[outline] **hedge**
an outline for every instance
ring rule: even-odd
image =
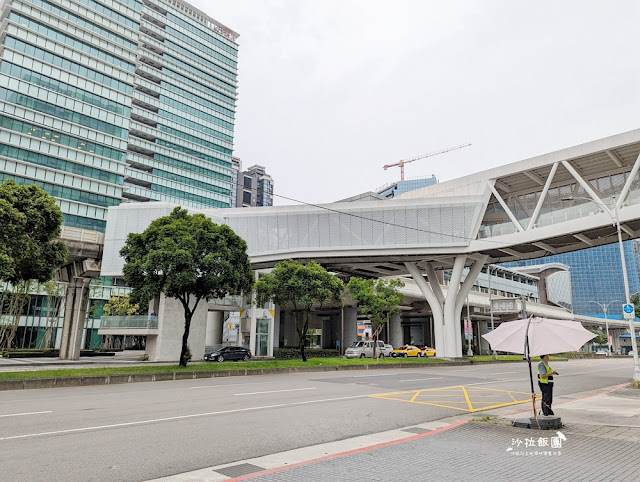
[[[339,357],[340,355],[339,351],[334,349],[305,349],[305,355],[309,358],[324,358]],[[299,348],[278,348],[274,350],[273,355],[275,359],[296,359],[301,358],[301,356]]]

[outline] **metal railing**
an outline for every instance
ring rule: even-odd
[[[158,319],[154,315],[153,317],[146,315],[133,315],[131,316],[105,316],[101,317],[101,328],[139,328],[158,329]]]

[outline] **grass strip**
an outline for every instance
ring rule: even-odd
[[[447,361],[434,358],[411,358],[381,359],[377,361],[366,359],[322,358],[310,358],[306,363],[301,360],[279,360],[236,362],[225,362],[193,363],[184,368],[177,365],[152,365],[117,367],[83,368],[69,368],[12,372],[0,372],[0,380],[15,380],[39,378],[52,378],[90,376],[123,375],[159,373],[190,372],[196,372],[235,371],[305,367],[328,366],[356,366],[387,364],[416,364],[420,365],[441,363]]]

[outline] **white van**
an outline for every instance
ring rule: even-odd
[[[345,350],[345,358],[372,358],[373,356],[374,341],[356,341]],[[386,344],[379,339],[376,352],[378,357],[382,358],[390,356],[394,348],[390,345]]]

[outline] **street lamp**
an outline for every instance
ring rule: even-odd
[[[613,224],[616,227],[624,281],[626,303],[630,304],[631,297],[629,287],[627,271],[619,219],[619,213],[615,195],[612,195],[612,201],[614,208],[614,214],[612,214],[610,209],[600,200],[596,200],[592,198],[576,197],[563,198],[560,200],[567,201],[581,199],[596,203],[601,205],[606,213],[610,216]],[[633,380],[640,382],[640,369],[637,346],[635,335],[634,318],[630,318],[629,322],[634,364],[633,375]]]
[[[610,342],[608,324],[607,313],[609,305],[615,302],[619,302],[619,300],[613,300],[608,303],[604,304],[605,303],[600,303],[596,301],[590,301],[588,302],[594,303],[600,306],[603,311],[605,320],[606,330],[607,341],[608,351],[608,355],[612,354],[611,353],[611,346]]]

